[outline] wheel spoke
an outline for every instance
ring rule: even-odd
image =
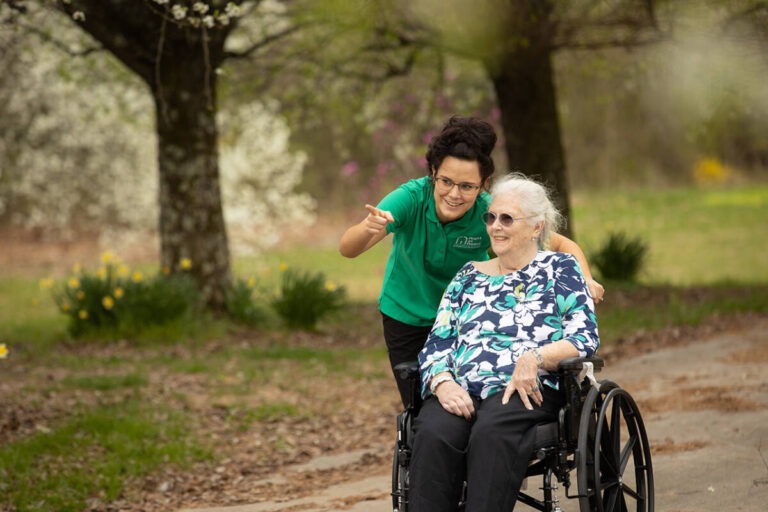
[[[638,501],[643,501],[643,499],[635,490],[630,487],[625,483],[622,482],[621,486],[622,488],[622,494],[631,496],[633,498]]]
[[[620,493],[620,488],[615,485],[608,488],[606,488],[603,496],[603,500],[604,510],[607,512],[614,512],[616,509],[616,507]]]
[[[630,437],[622,450],[619,463],[619,474],[623,475],[626,469],[627,464],[632,456],[638,441],[637,435],[632,435]]]
[[[613,475],[619,474],[617,465],[618,459],[618,452],[614,450],[614,441],[612,438],[613,434],[608,424],[607,420],[604,419],[602,423],[602,429],[600,443],[600,464],[606,466],[603,471]]]

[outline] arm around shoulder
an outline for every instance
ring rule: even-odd
[[[604,293],[604,287],[597,281],[593,278],[586,256],[578,244],[572,240],[564,236],[557,233],[552,233],[550,239],[550,248],[552,251],[568,253],[575,257],[580,267],[588,286],[591,295],[596,302],[601,301]]]

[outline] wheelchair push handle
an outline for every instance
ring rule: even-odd
[[[410,361],[402,363],[395,366],[394,370],[401,379],[406,381],[415,380],[419,379],[419,365],[417,361]]]

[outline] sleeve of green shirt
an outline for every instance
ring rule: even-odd
[[[382,210],[388,211],[392,213],[395,222],[387,225],[387,232],[392,233],[404,225],[408,225],[412,221],[415,208],[419,200],[418,196],[412,188],[408,186],[410,184],[404,184],[394,190],[382,199],[377,207]]]

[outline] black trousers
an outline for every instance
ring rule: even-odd
[[[401,399],[404,407],[409,399],[409,383],[401,379],[393,370],[396,365],[404,362],[415,361],[424,345],[431,330],[431,326],[415,326],[403,323],[382,313],[383,331],[391,365]]]
[[[562,404],[561,394],[545,387],[543,404],[531,411],[526,409],[516,393],[507,405],[500,404],[503,393],[499,392],[484,400],[474,398],[476,415],[470,421],[445,411],[435,397],[430,397],[424,401],[414,424],[415,435],[410,471],[410,512],[456,512],[464,479],[467,483],[466,512],[510,512],[514,507],[533,450],[536,425],[556,420],[558,411]]]

